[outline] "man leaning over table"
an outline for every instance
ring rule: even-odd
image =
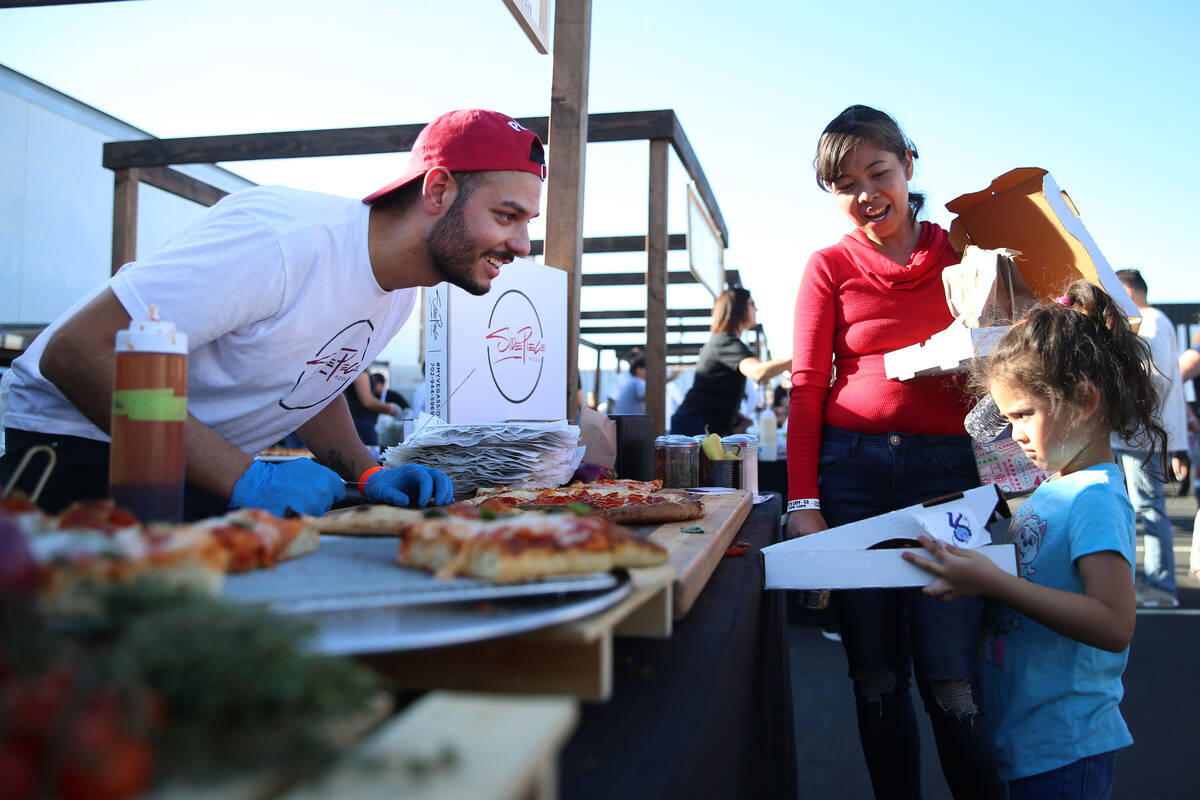
[[[42,443],[56,446],[59,463],[38,500],[51,513],[73,500],[106,495],[115,334],[135,319],[150,319],[151,307],[188,337],[188,417],[185,427],[186,473],[185,517],[194,518],[223,512],[228,507],[258,507],[280,514],[287,508],[317,516],[345,497],[345,483],[357,484],[370,501],[416,506],[450,503],[454,493],[445,473],[415,464],[382,470],[357,435],[342,392],[404,325],[414,308],[420,287],[448,281],[476,295],[485,294],[504,265],[530,252],[528,222],[538,215],[546,162],[539,137],[505,115],[485,110],[450,111],[425,127],[414,144],[406,174],[361,201],[280,187],[256,187],[230,194],[150,256],[128,264],[49,326],[12,366],[0,479],[6,482],[27,449]],[[255,460],[254,454],[295,430],[315,457],[273,464]],[[32,489],[35,475],[22,475],[22,488]]]

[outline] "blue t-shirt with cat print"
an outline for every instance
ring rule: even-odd
[[[1112,653],[1074,641],[999,603],[991,602],[984,618],[984,704],[994,732],[1001,779],[1009,781],[1046,772],[1087,757],[1128,746],[1133,740],[1118,708],[1123,692],[1121,679],[1129,652]],[[1119,553],[1135,569],[1135,519],[1120,469],[1113,463],[1103,463],[1042,483],[1014,514],[1008,539],[1017,545],[1020,577],[1036,584],[1082,594],[1085,586],[1075,561],[1084,555],[1109,550]]]

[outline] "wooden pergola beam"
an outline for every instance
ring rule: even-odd
[[[606,237],[588,237],[583,240],[583,253],[588,254],[638,252],[644,252],[646,248],[645,236],[608,236]],[[671,234],[668,238],[668,250],[687,250],[686,234]],[[531,256],[538,256],[543,254],[544,242],[540,240],[531,240]]]
[[[646,311],[639,309],[622,310],[586,311],[581,312],[580,318],[589,320],[602,319],[614,319],[618,320],[637,319],[645,319]],[[686,317],[707,317],[711,315],[711,309],[705,308],[695,309],[668,309],[666,313],[667,318]]]
[[[626,286],[643,285],[647,283],[647,273],[592,273],[583,276],[583,286]],[[689,271],[676,270],[672,271],[665,271],[665,263],[663,271],[666,276],[666,283],[673,284],[694,284],[700,281]],[[726,270],[726,279],[730,286],[738,286],[740,277],[736,271]]]
[[[134,167],[153,167],[195,163],[209,164],[255,160],[353,155],[410,151],[424,123],[381,126],[138,140],[106,143],[103,147],[103,166],[115,170]],[[596,143],[662,139],[668,141],[696,187],[720,232],[725,246],[729,246],[728,231],[707,179],[674,111],[662,110],[593,114],[587,116],[587,143]],[[538,133],[549,147],[549,117],[518,117],[521,124]]]

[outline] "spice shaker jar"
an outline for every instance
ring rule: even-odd
[[[740,488],[751,491],[754,495],[758,495],[758,438],[748,434],[735,434],[720,439],[726,452],[738,452],[742,465],[742,483]]]
[[[655,478],[662,480],[664,487],[675,488],[693,488],[699,485],[699,444],[688,436],[667,435],[655,438],[654,462],[655,466]]]
[[[175,330],[173,323],[157,319],[157,306],[151,305],[149,320],[133,320],[128,328],[117,332],[115,342],[115,368],[112,404],[109,485],[110,496],[118,505],[131,511],[142,521],[181,522],[184,479],[184,431],[187,414],[187,336]]]

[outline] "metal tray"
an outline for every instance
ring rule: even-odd
[[[320,652],[339,655],[416,649],[456,644],[524,632],[577,619],[604,610],[631,594],[632,588],[626,575],[606,573],[563,576],[514,584],[499,584],[473,579],[437,580],[427,573],[397,566],[395,562],[397,542],[392,537],[372,538],[323,536],[317,553],[278,565],[273,569],[227,576],[223,593],[230,601],[267,604],[276,613],[304,616],[317,627],[312,646]]]

